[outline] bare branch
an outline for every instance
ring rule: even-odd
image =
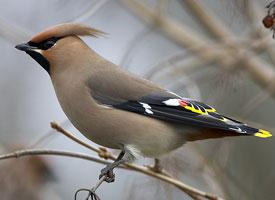
[[[102,164],[109,164],[110,162],[85,154],[67,151],[54,150],[50,149],[26,149],[24,150],[14,151],[14,152],[6,154],[0,155],[0,160],[3,160],[13,158],[17,158],[26,156],[41,155],[49,155],[64,156],[69,157],[78,158],[95,162]]]
[[[179,23],[167,16],[160,18],[156,11],[146,6],[142,2],[134,0],[121,0],[121,2],[130,10],[141,18],[150,23],[157,26],[170,38],[178,44],[184,47],[188,47],[192,49],[192,51],[202,59],[204,59],[210,62],[218,62],[226,66],[231,65],[235,65],[238,63],[243,65],[245,70],[249,73],[254,80],[262,86],[270,85],[270,81],[275,80],[275,71],[270,64],[263,61],[263,60],[256,57],[254,55],[251,51],[247,50],[243,51],[240,50],[236,51],[235,49],[229,53],[226,51],[221,51],[218,49],[210,49],[208,48],[206,52],[204,47],[209,46],[209,39],[195,32],[188,27],[183,24]],[[202,47],[198,51],[197,47]]]
[[[52,128],[61,133],[75,142],[95,152],[99,153],[99,150],[96,148],[87,143],[86,143],[79,139],[74,136],[74,135],[67,131],[65,129],[55,122],[52,122],[50,123],[51,127]]]
[[[136,165],[129,164],[125,164],[125,167],[121,167],[130,170],[136,171],[147,175],[158,179],[171,184],[175,186],[188,194],[204,197],[207,199],[214,200],[222,200],[222,198],[216,196],[199,190],[190,186],[189,186],[178,180],[169,176],[154,172],[154,171],[148,169],[148,168]],[[26,149],[28,150],[21,150],[6,154],[0,155],[0,160],[8,159],[13,158],[17,158],[25,156],[42,155],[50,155],[63,156],[77,158],[83,159],[91,161],[102,164],[109,164],[109,162],[86,154],[71,152],[67,151],[53,150],[48,149],[44,150],[40,149],[34,149],[30,150]]]

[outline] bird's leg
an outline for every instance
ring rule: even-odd
[[[152,166],[147,166],[149,169],[157,173],[162,173],[163,172],[163,168],[162,167],[159,159],[157,158],[155,158],[154,161],[154,165]]]
[[[162,172],[163,169],[161,165],[160,159],[156,158],[155,158],[154,162],[155,162],[153,167],[155,171],[159,173]]]
[[[125,153],[124,149],[119,155],[116,160],[112,163],[107,165],[106,167],[101,170],[101,173],[99,177],[100,179],[104,176],[106,176],[105,181],[109,183],[112,182],[114,182],[115,178],[115,176],[113,172],[113,169],[123,163],[127,161],[128,160],[124,158]]]

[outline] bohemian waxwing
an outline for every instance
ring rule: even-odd
[[[78,37],[81,36],[92,36],[97,37],[103,35],[102,31],[79,24],[67,23],[54,26],[34,36],[29,42],[17,45],[17,49],[24,51],[39,63],[49,74],[59,101],[62,108],[71,122],[81,133],[94,142],[105,147],[122,150],[117,160],[103,169],[100,176],[109,176],[109,182],[114,180],[112,170],[121,163],[133,160],[139,156],[151,157],[156,158],[181,146],[186,142],[190,141],[229,136],[251,135],[266,138],[271,136],[271,132],[250,127],[243,123],[220,114],[212,107],[196,100],[185,98],[168,91],[149,81],[135,76],[127,72],[100,56]]]

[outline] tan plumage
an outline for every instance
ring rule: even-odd
[[[148,81],[124,71],[112,63],[106,60],[86,45],[78,36],[101,36],[103,32],[83,25],[75,24],[62,24],[50,28],[34,36],[29,43],[18,45],[16,48],[27,52],[48,71],[55,89],[59,102],[67,116],[76,128],[89,139],[103,146],[123,150],[127,154],[123,154],[121,161],[131,160],[139,155],[153,157],[157,157],[179,147],[187,141],[238,135],[255,135],[261,137],[267,137],[271,136],[270,132],[249,127],[242,123],[219,114],[214,108],[197,101],[180,97]],[[118,162],[111,167],[117,166]]]
[[[54,37],[63,37],[75,35],[82,36],[89,36],[98,37],[106,34],[106,33],[100,30],[82,25],[83,24],[71,23],[65,23],[67,24],[62,24],[51,27],[37,34],[33,37],[32,37],[31,41],[34,42],[38,43],[49,38]]]
[[[121,149],[126,148],[122,145],[129,145],[129,147],[139,151],[139,154],[154,157],[176,148],[184,142],[182,135],[175,135],[173,127],[166,123],[158,120],[133,113],[104,106],[99,104],[91,97],[90,92],[91,88],[97,89],[101,88],[103,92],[119,95],[121,99],[130,98],[138,98],[142,96],[161,89],[150,82],[129,75],[101,57],[89,48],[75,36],[72,36],[60,41],[61,50],[58,46],[45,54],[51,63],[51,78],[59,101],[64,111],[76,128],[87,137],[93,141],[106,147]],[[76,63],[70,60],[55,61],[54,55],[65,55],[69,57],[79,55]],[[69,44],[70,51],[63,52],[63,47]],[[92,87],[87,87],[87,81]],[[65,66],[64,70],[59,66]],[[173,143],[179,143],[175,147]],[[138,152],[132,152],[134,155]],[[155,140],[159,137],[159,141]],[[171,139],[175,137],[175,140]]]

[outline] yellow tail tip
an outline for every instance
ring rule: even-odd
[[[265,130],[259,129],[259,131],[253,135],[257,136],[255,137],[266,138],[273,136],[272,135],[270,132]]]

